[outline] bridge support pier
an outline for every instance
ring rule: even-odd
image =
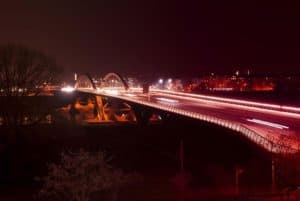
[[[136,122],[136,117],[132,107],[124,101],[120,100],[111,99],[100,96],[96,95],[98,96],[95,96],[96,103],[95,104],[95,109],[94,109],[96,116],[100,122]]]
[[[72,102],[74,103],[72,103],[69,111],[71,122],[74,123],[76,122],[76,116],[78,113],[77,109],[75,107],[75,101]]]
[[[171,114],[167,112],[163,112],[161,113],[160,114],[160,115],[162,119],[162,121],[166,123],[167,122],[171,119],[170,118]]]
[[[95,112],[97,117],[100,122],[103,121],[107,121],[109,120],[107,115],[106,115],[104,111],[103,98],[100,96],[95,96],[95,102],[96,100],[95,107],[96,107],[95,110],[96,110]]]
[[[136,118],[137,124],[140,125],[147,125],[153,113],[151,110],[142,106],[137,106],[136,104],[133,108]]]

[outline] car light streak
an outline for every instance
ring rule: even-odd
[[[136,97],[138,95],[126,93],[122,95],[130,97]]]
[[[168,94],[160,94],[162,93],[158,94],[161,96],[165,96],[175,98],[191,101],[200,102],[206,101],[207,102],[212,103],[216,105],[233,108],[246,110],[251,111],[255,111],[264,113],[268,113],[270,114],[283,116],[296,118],[300,118],[300,114],[296,113],[289,112],[283,111],[274,110],[265,108],[256,107],[254,106],[240,105],[232,103],[225,102],[213,101],[212,100],[208,101],[203,99],[191,97],[183,96]]]
[[[165,93],[177,95],[187,96],[191,97],[208,99],[220,101],[225,102],[237,103],[245,105],[253,106],[257,106],[262,107],[275,109],[280,110],[285,110],[297,112],[300,112],[300,108],[298,107],[287,106],[274,104],[265,103],[261,102],[249,101],[237,99],[227,98],[218,97],[214,96],[204,95],[189,93],[179,92],[171,91],[156,89],[151,88],[151,91],[156,92],[154,91]]]
[[[104,93],[112,95],[119,95],[119,90],[107,89],[106,90],[105,88]]]
[[[276,123],[265,121],[257,119],[246,119],[247,121],[263,125],[269,126],[274,128],[283,129],[287,129],[290,127]]]
[[[177,103],[180,101],[177,100],[165,98],[156,98],[157,100],[170,103]]]

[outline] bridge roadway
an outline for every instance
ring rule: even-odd
[[[150,90],[149,94],[144,94],[138,89],[125,91],[110,89],[77,89],[78,91],[112,97],[144,105],[150,107],[197,119],[219,125],[236,131],[242,134],[246,137],[269,151],[277,153],[282,152],[296,152],[299,148],[300,140],[300,108],[262,103],[253,102],[234,99],[229,99],[217,97],[193,94],[174,92],[163,90],[154,89]],[[205,135],[205,133],[199,133],[199,135]]]

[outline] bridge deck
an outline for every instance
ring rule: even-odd
[[[86,89],[76,89],[83,92],[96,94],[114,97],[141,104],[167,111],[210,122],[241,132],[249,138],[270,151],[275,152],[281,152],[280,148],[284,147],[284,151],[297,150],[299,146],[300,132],[300,113],[296,110],[290,111],[288,107],[284,112],[281,108],[268,108],[268,106],[260,105],[249,105],[237,102],[231,102],[197,97],[181,94],[172,93],[160,91],[153,91],[146,95],[138,91],[121,92]]]

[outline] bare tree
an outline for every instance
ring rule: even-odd
[[[40,193],[40,198],[54,200],[83,201],[89,201],[93,194],[104,192],[111,193],[113,201],[117,201],[117,195],[121,187],[133,181],[138,178],[136,174],[125,174],[121,169],[113,168],[110,164],[110,158],[108,158],[104,152],[91,153],[81,150],[76,153],[62,153],[60,163],[57,164],[53,163],[49,165],[48,175],[41,180],[44,181],[44,185]]]
[[[24,46],[12,44],[8,44],[4,45],[0,45],[0,128],[1,126],[0,136],[4,146],[2,150],[4,154],[8,154],[9,161],[4,164],[1,158],[0,163],[7,166],[8,166],[8,175],[17,180],[20,173],[21,168],[20,166],[21,160],[19,156],[22,151],[24,143],[23,137],[24,138],[21,126],[35,124],[46,118],[46,115],[50,113],[51,108],[46,103],[48,99],[41,96],[37,97],[44,89],[48,85],[56,82],[61,69],[56,63],[54,59],[52,59],[41,52]]]
[[[10,125],[19,125],[24,124],[24,119],[28,125],[28,123],[38,119],[39,118],[26,119],[25,116],[35,116],[37,111],[37,105],[30,100],[30,97],[39,95],[44,89],[48,85],[57,81],[58,73],[61,72],[61,68],[56,64],[55,60],[47,56],[40,51],[19,45],[11,44],[6,45],[0,45],[0,116],[3,120],[3,124]],[[28,113],[33,113],[32,115],[28,115]]]

